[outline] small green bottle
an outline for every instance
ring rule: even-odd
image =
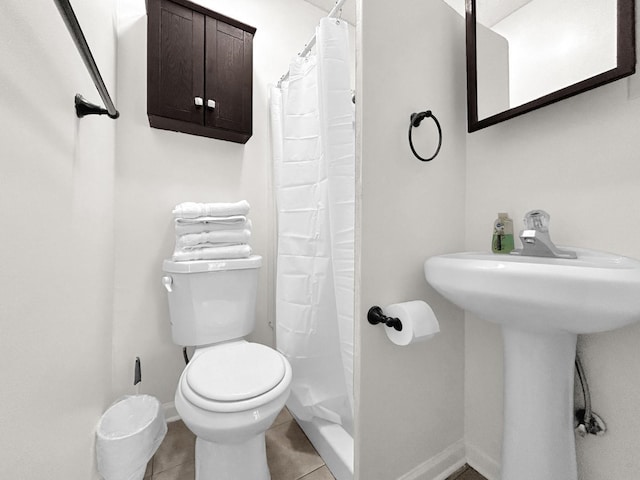
[[[492,240],[492,252],[500,254],[508,254],[514,249],[513,224],[507,213],[500,212],[494,224],[494,230]]]

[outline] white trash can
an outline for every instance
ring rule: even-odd
[[[125,397],[113,404],[102,416],[97,426],[97,438],[96,449],[98,470],[105,480],[142,480],[146,469],[146,465],[156,451],[163,439],[167,431],[167,426],[160,403],[155,397],[148,395],[136,395]]]

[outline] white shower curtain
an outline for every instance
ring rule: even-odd
[[[276,305],[276,341],[278,350],[287,356],[293,367],[292,393],[288,405],[295,415],[305,420],[317,417],[340,424],[352,435],[353,415],[353,352],[355,156],[354,109],[351,92],[347,24],[332,18],[323,18],[316,30],[316,53],[303,58],[298,57],[291,62],[289,79],[271,90],[271,112],[274,177],[278,215],[278,243]]]

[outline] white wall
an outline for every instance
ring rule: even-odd
[[[96,478],[93,450],[95,425],[111,399],[111,322],[113,267],[113,182],[115,122],[107,117],[76,118],[73,99],[78,92],[95,103],[101,101],[53,2],[46,0],[31,1],[3,0],[0,18],[0,206],[0,223],[2,227],[0,281],[0,377],[2,384],[0,403],[0,477],[15,479],[46,479],[59,480]],[[113,29],[113,2],[84,1],[72,2],[106,83],[113,94],[115,83],[115,37]]]
[[[464,248],[465,82],[464,28],[462,19],[443,3],[402,0],[390,8],[386,2],[361,2],[358,62],[357,102],[360,188],[357,255],[359,272],[356,290],[356,473],[359,480],[432,479],[464,460],[463,427],[464,325],[462,312],[438,296],[425,282],[422,263],[431,255]],[[384,305],[413,299],[423,299],[431,304],[440,321],[441,333],[428,342],[401,348],[390,343],[381,327],[367,324],[366,313],[372,305]],[[411,154],[407,139],[410,113],[431,109],[441,122],[444,138],[441,154],[430,163],[422,163]],[[435,149],[435,126],[428,118],[415,132],[416,147],[425,156]]]
[[[119,0],[118,59],[118,101],[122,116],[118,121],[116,179],[116,252],[113,368],[114,396],[131,391],[133,359],[136,355],[141,356],[143,371],[142,390],[156,395],[164,403],[173,401],[177,379],[184,366],[180,347],[171,342],[166,294],[160,283],[162,260],[172,253],[174,240],[171,210],[175,204],[185,201],[233,201],[246,198],[252,207],[253,236],[251,242],[254,252],[263,256],[263,266],[260,273],[256,329],[251,339],[268,345],[274,342],[269,322],[273,320],[274,222],[271,188],[271,167],[268,122],[268,84],[274,84],[287,69],[289,61],[309,40],[323,12],[310,4],[297,0],[274,0],[267,2],[256,0],[200,0],[201,5],[258,28],[254,40],[253,136],[245,145],[150,128],[146,116],[146,16],[143,0]]]
[[[640,139],[637,128],[640,117],[640,99],[629,100],[627,91],[628,81],[622,80],[469,135],[467,139],[467,194],[466,249],[488,250],[494,218],[499,211],[510,212],[518,230],[522,216],[530,209],[542,208],[551,214],[551,235],[555,243],[592,248],[640,258],[640,217],[637,206],[640,202]],[[637,414],[640,392],[637,373],[640,368],[640,323],[613,332],[579,337],[578,349],[582,357],[591,392],[593,409],[605,420],[609,429],[604,437],[577,438],[579,474],[580,480],[597,480],[617,478],[636,478],[640,465],[638,432],[640,428],[640,418]],[[466,324],[466,438],[476,465],[496,479],[495,468],[500,459],[502,408],[502,347],[500,333],[497,327],[468,316]],[[531,412],[543,416],[545,412]]]

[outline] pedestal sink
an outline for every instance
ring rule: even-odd
[[[443,296],[460,307],[485,320],[501,324],[503,333],[505,374],[504,421],[502,463],[502,480],[577,480],[573,418],[574,365],[577,334],[601,332],[622,327],[640,320],[640,261],[626,257],[586,249],[570,248],[577,253],[577,259],[566,259],[470,252],[441,255],[428,259],[424,266],[426,280]]]

